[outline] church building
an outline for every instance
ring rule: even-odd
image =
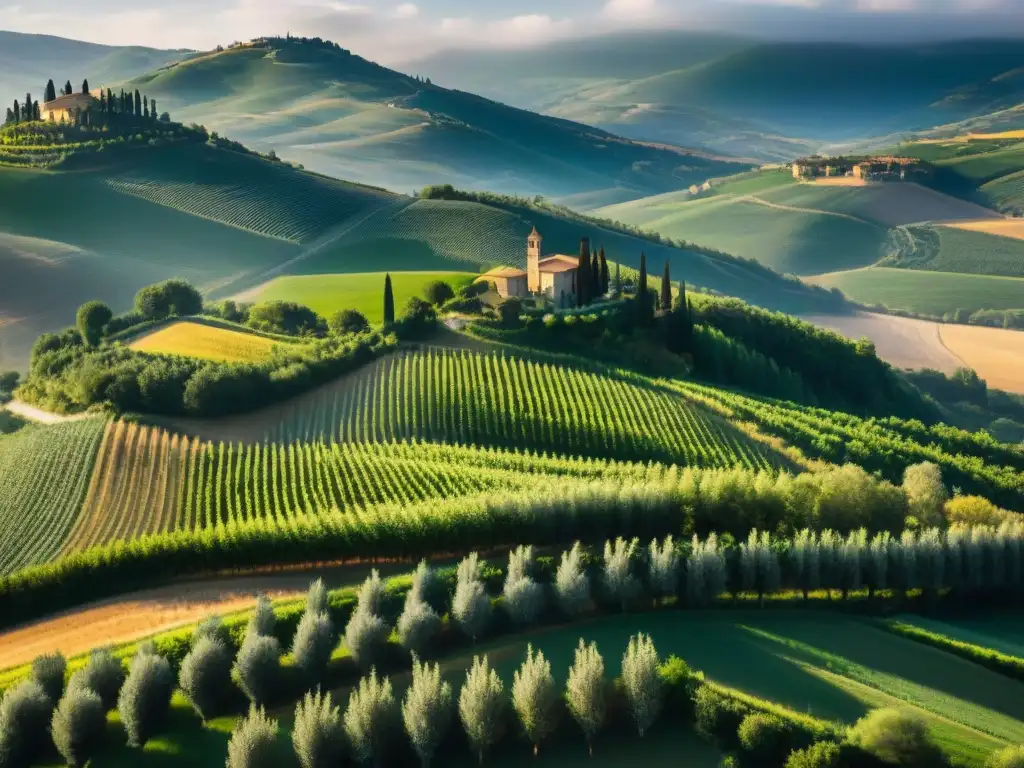
[[[490,273],[486,276],[495,282],[500,296],[504,298],[513,297],[543,296],[553,301],[560,306],[569,305],[575,301],[578,257],[557,254],[546,257],[543,254],[543,239],[535,227],[527,239],[527,271],[510,268],[504,268]]]

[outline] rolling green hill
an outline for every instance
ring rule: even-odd
[[[63,83],[67,78],[77,86],[88,77],[93,88],[119,82],[192,55],[189,50],[160,50],[136,46],[106,46],[46,35],[24,34],[0,30],[0,93],[7,95],[31,92],[34,98],[40,98],[49,79]]]
[[[334,176],[406,191],[437,182],[496,191],[557,196],[620,187],[637,196],[675,189],[733,169],[737,166],[685,151],[633,143],[596,128],[516,109],[468,93],[441,88],[375,64],[329,43],[274,39],[201,56],[136,78],[128,87],[138,87],[159,99],[179,120],[194,121],[260,149],[273,149],[283,156]]]
[[[784,160],[809,153],[826,141],[846,140],[926,128],[1009,107],[1024,101],[1024,83],[1019,75],[1021,48],[1020,42],[961,42],[909,45],[780,42],[774,43],[689,32],[648,32],[605,36],[568,45],[562,42],[518,51],[446,51],[416,63],[414,68],[443,84],[471,90],[530,109],[588,122],[630,137],[678,143],[767,160]],[[569,63],[574,55],[581,63]]]

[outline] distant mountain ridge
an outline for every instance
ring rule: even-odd
[[[885,45],[838,43],[767,42],[685,32],[654,32],[617,35],[514,51],[447,51],[415,63],[413,67],[443,84],[468,89],[523,107],[587,122],[635,139],[666,141],[770,160],[785,160],[814,150],[821,144],[924,129],[1024,104],[1024,40],[995,40]],[[573,55],[586,65],[574,67],[569,59]]]

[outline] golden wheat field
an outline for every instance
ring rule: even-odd
[[[946,226],[1010,238],[1024,240],[1024,219],[1015,218],[1013,219],[989,219],[978,221],[966,221],[944,224]]]
[[[940,336],[944,345],[987,381],[990,386],[1010,392],[1024,393],[1024,332],[1013,330],[949,324],[942,324],[940,328]]]
[[[268,358],[277,342],[260,336],[188,321],[179,321],[137,338],[129,345],[133,349],[144,352],[179,355],[226,362],[255,362]]]

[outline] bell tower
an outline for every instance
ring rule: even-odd
[[[527,258],[528,290],[532,293],[537,293],[541,292],[539,263],[542,257],[542,245],[543,239],[534,226],[532,233],[528,236],[527,249]]]

